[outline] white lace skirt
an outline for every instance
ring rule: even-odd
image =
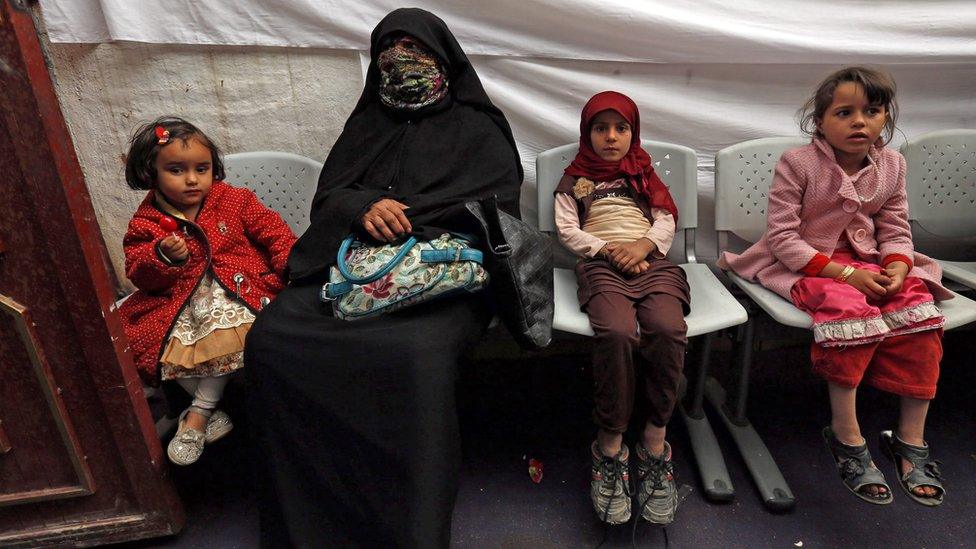
[[[192,377],[213,377],[231,373],[243,367],[243,352],[245,337],[256,317],[244,305],[228,296],[223,287],[216,283],[208,272],[203,279],[176,321],[160,360],[162,380]]]

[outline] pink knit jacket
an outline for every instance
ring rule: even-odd
[[[924,280],[936,300],[952,299],[952,294],[940,284],[942,272],[940,265],[929,257],[914,252],[909,223],[905,176],[907,163],[901,153],[882,147],[874,147],[869,154],[869,165],[852,176],[846,174],[836,162],[833,150],[824,140],[817,138],[810,144],[784,152],[776,167],[773,183],[770,187],[766,234],[742,254],[723,252],[717,263],[720,268],[733,271],[747,280],[755,281],[789,300],[791,287],[804,276],[801,271],[818,252],[830,256],[844,232],[859,259],[879,265],[889,255],[900,254],[914,259],[909,275]]]

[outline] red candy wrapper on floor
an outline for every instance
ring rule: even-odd
[[[539,460],[532,457],[529,461],[528,473],[532,481],[537,484],[541,483],[543,476],[543,463]]]

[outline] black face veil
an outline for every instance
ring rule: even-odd
[[[360,231],[359,220],[372,204],[382,198],[394,198],[410,207],[406,212],[418,238],[434,238],[444,231],[465,231],[471,229],[463,203],[496,194],[503,209],[518,216],[518,197],[522,176],[522,168],[510,126],[501,111],[490,101],[473,67],[443,20],[422,9],[408,8],[393,11],[380,22],[371,34],[371,60],[363,93],[325,163],[311,209],[311,225],[292,250],[289,265],[291,279],[324,278],[326,269],[334,263],[340,241],[351,232]],[[390,38],[406,34],[422,42],[441,59],[448,76],[450,93],[440,102],[412,111],[399,111],[383,105],[378,94],[380,79],[377,57]]]

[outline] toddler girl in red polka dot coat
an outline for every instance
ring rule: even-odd
[[[226,435],[233,426],[228,415],[216,409],[229,376],[243,366],[244,339],[258,312],[284,287],[286,261],[296,237],[278,214],[263,205],[251,191],[223,183],[224,171],[218,147],[203,132],[181,118],[163,117],[140,128],[132,139],[126,165],[126,180],[131,188],[150,190],[130,221],[123,243],[126,260],[126,275],[139,290],[122,304],[120,312],[137,368],[145,382],[155,386],[161,381],[174,380],[193,396],[193,402],[179,417],[178,430],[166,451],[171,461],[182,466],[196,462],[206,445]]]

